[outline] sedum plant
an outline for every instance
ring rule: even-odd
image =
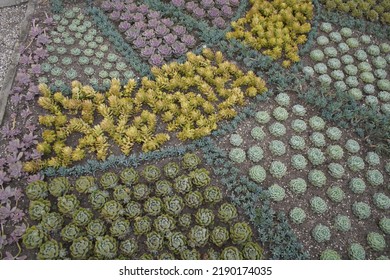
[[[117,219],[113,221],[110,228],[109,228],[111,236],[112,236],[119,239],[124,239],[126,236],[130,231],[130,222],[127,220],[123,218],[117,218]]]
[[[113,196],[114,200],[118,201],[120,203],[124,204],[130,201],[130,190],[128,187],[121,185],[120,185],[116,187],[113,192]]]
[[[188,234],[188,244],[192,247],[202,247],[206,245],[208,241],[210,234],[208,229],[204,227],[197,225],[195,225],[195,226],[191,228]]]
[[[294,168],[298,170],[302,170],[305,169],[308,163],[306,159],[303,155],[299,154],[298,154],[291,156],[291,164],[293,167]]]
[[[362,202],[354,202],[352,206],[352,210],[355,216],[360,220],[368,219],[371,215],[371,210],[370,206],[366,203]]]
[[[196,187],[206,187],[210,182],[209,171],[208,171],[204,168],[199,168],[201,169],[197,169],[190,172],[189,176]],[[175,183],[176,185],[176,180]]]
[[[264,181],[266,177],[266,173],[265,169],[262,166],[258,165],[254,165],[256,166],[252,166],[249,170],[249,176],[251,179],[257,183],[260,183]]]
[[[208,186],[210,187],[206,187],[203,193],[204,198],[205,202],[212,204],[218,203],[218,202],[222,201],[223,196],[220,188],[216,186]]]
[[[170,250],[177,254],[185,250],[187,243],[187,239],[185,235],[181,232],[172,232],[167,235],[167,245],[169,249]]]
[[[47,197],[48,193],[48,184],[45,182],[41,180],[37,180],[39,181],[32,182],[28,184],[25,190],[25,192],[29,200],[31,201],[35,200],[44,199]]]
[[[278,161],[273,161],[270,166],[269,171],[273,177],[279,179],[285,176],[287,171],[287,167],[282,162]]]
[[[308,175],[309,182],[316,187],[321,187],[325,185],[326,183],[326,177],[324,173],[320,170],[319,170],[313,169],[315,170],[311,170]]]
[[[178,220],[179,224],[181,227],[186,229],[190,227],[192,222],[192,216],[189,214],[183,214],[179,216]]]
[[[134,234],[139,235],[143,235],[148,233],[151,229],[152,223],[151,219],[147,216],[142,216],[140,217],[136,217],[134,221]]]
[[[352,156],[348,158],[347,163],[348,167],[354,172],[358,172],[359,171],[364,170],[365,166],[365,164],[362,158],[358,156]]]
[[[89,254],[93,247],[93,245],[91,241],[86,237],[80,237],[72,241],[70,248],[70,253],[73,259],[82,260],[84,260],[88,258]]]
[[[384,182],[384,178],[382,174],[379,170],[375,169],[371,170],[368,170],[366,174],[366,178],[369,183],[374,186],[378,186],[383,184]]]
[[[274,156],[281,156],[286,153],[286,148],[283,142],[279,140],[272,140],[269,145],[269,149]]]
[[[237,147],[241,145],[243,141],[242,137],[238,134],[232,134],[229,139],[231,145],[235,146]]]
[[[72,217],[72,221],[77,225],[83,227],[87,225],[92,219],[93,218],[93,214],[91,210],[87,208],[84,208],[80,207],[73,213]]]
[[[56,212],[52,212],[45,214],[42,218],[41,223],[42,227],[47,231],[51,232],[55,232],[61,229],[64,222],[63,216],[60,214]]]
[[[373,196],[373,201],[376,206],[380,209],[382,210],[386,210],[390,209],[390,198],[386,195],[383,193],[375,193]]]
[[[247,242],[243,247],[241,252],[243,256],[244,259],[249,260],[259,260],[263,259],[263,250],[257,243],[251,242]]]
[[[341,146],[337,145],[330,145],[329,147],[328,145],[327,151],[326,151],[330,158],[334,160],[341,160],[343,158],[344,154],[344,152]]]
[[[379,222],[379,226],[380,228],[383,232],[384,233],[388,235],[390,235],[390,218],[384,217],[382,218],[381,218]]]
[[[40,227],[35,225],[28,228],[23,235],[22,238],[23,245],[28,249],[34,249],[39,248],[44,241],[45,239],[45,234],[44,230]]]
[[[255,126],[257,127],[255,127],[251,130],[251,134],[252,138],[256,140],[261,141],[265,138],[266,134],[265,133],[261,127]]]
[[[234,149],[230,150],[229,155],[230,160],[237,163],[243,163],[246,159],[246,154],[244,150],[240,148],[232,148]]]
[[[92,208],[93,209],[98,210],[96,209],[101,209],[107,201],[109,197],[109,193],[107,191],[97,190],[95,191],[93,191],[89,196],[89,201]]]
[[[133,219],[142,215],[142,206],[140,203],[133,201],[131,201],[127,203],[124,208],[124,215],[128,217],[129,219]]]
[[[307,184],[305,180],[301,178],[295,178],[297,179],[292,179],[289,184],[290,187],[292,192],[295,194],[299,195],[305,193],[307,189]]]
[[[194,171],[190,173],[190,176],[182,175],[176,178],[173,187],[175,191],[181,194],[183,194],[187,193],[192,190],[192,184],[196,179],[194,180],[191,176],[192,173],[192,176],[198,179],[198,184],[203,184],[207,183],[210,179],[208,176],[208,172],[203,169],[199,171]],[[205,171],[207,172],[202,172]]]
[[[306,145],[305,140],[303,137],[297,135],[293,135],[290,139],[289,142],[290,146],[294,149],[298,150],[302,150],[304,149]]]
[[[225,243],[226,243],[229,238],[229,232],[225,227],[217,226],[212,230],[212,231],[210,235],[210,239],[216,246],[220,247]]]
[[[175,196],[168,197],[164,197],[164,208],[167,213],[171,215],[176,217],[177,216],[181,213],[184,207],[184,203],[183,199],[179,196],[177,195],[173,195]]]
[[[159,168],[153,165],[147,165],[142,172],[142,175],[147,182],[152,183],[150,182],[155,182],[160,178],[161,174],[161,172]]]
[[[213,224],[214,222],[214,215],[212,211],[209,209],[201,208],[196,212],[195,217],[195,219],[196,223],[200,225],[200,226],[207,227]]]
[[[63,228],[60,233],[62,240],[66,241],[67,242],[71,242],[77,238],[80,237],[81,231],[80,227],[73,223],[69,223],[71,224],[68,224],[64,227]]]
[[[343,190],[338,186],[333,186],[329,188],[328,188],[326,193],[330,200],[335,203],[339,203],[345,198],[345,194]]]
[[[248,157],[252,162],[256,163],[262,160],[264,156],[264,152],[262,148],[258,146],[253,146],[248,149]]]
[[[188,193],[187,193],[184,198],[186,206],[196,209],[200,207],[201,206],[203,202],[203,198],[202,194],[198,191],[192,191]]]
[[[135,200],[139,201],[147,199],[151,191],[151,189],[145,184],[139,183],[133,187],[133,196]]]
[[[136,253],[138,249],[138,245],[135,239],[131,238],[132,239],[127,239],[123,241],[121,241],[119,246],[119,250],[124,256],[129,257],[133,256]]]
[[[101,186],[105,189],[111,189],[117,186],[118,181],[119,181],[118,177],[115,173],[111,172],[106,172],[101,176],[100,181]]]
[[[244,222],[239,222],[237,223],[236,223],[230,227],[230,237],[233,243],[236,244],[242,244],[246,242],[251,241],[252,235],[252,231],[248,224]]]
[[[321,214],[325,213],[328,209],[328,207],[326,203],[321,197],[315,196],[310,201],[310,205],[313,212],[317,214]]]
[[[220,256],[222,260],[241,260],[243,259],[242,254],[237,248],[233,246],[229,246],[229,247],[224,248],[222,252],[221,251],[221,256]]]
[[[170,162],[166,164],[163,169],[164,171],[165,176],[171,179],[172,179],[176,178],[179,173],[180,169],[179,165],[177,163],[173,162]]]
[[[151,232],[150,232],[146,235],[146,239],[145,243],[147,247],[150,252],[158,252],[162,249],[163,245],[163,241],[164,241],[163,237],[160,233],[153,231]]]
[[[195,154],[191,153],[187,153],[183,156],[182,161],[183,168],[184,168],[188,170],[192,170],[196,169],[198,165],[199,165],[201,161],[199,157]]]
[[[218,210],[218,218],[222,221],[226,223],[234,219],[238,216],[238,213],[236,208],[233,204],[227,203],[223,203]]]
[[[57,177],[50,181],[50,182],[48,186],[48,190],[50,194],[56,197],[59,197],[67,193],[70,189],[70,184],[67,178],[63,177]]]
[[[94,177],[92,176],[81,176],[77,178],[75,182],[75,189],[80,193],[90,193],[96,190],[97,188]]]
[[[156,216],[160,214],[163,208],[163,203],[161,199],[156,197],[151,197],[147,199],[144,204],[144,212],[152,216]]]
[[[127,186],[131,186],[137,184],[139,180],[139,176],[137,172],[134,168],[126,168],[121,171],[119,176],[122,183],[126,185]]]
[[[106,232],[106,226],[103,220],[99,219],[94,219],[96,220],[91,220],[86,227],[86,231],[88,236],[95,239],[99,236],[104,236]]]
[[[106,235],[104,236],[98,236],[95,243],[94,250],[95,255],[100,259],[113,259],[117,256],[118,246],[116,239],[110,236]]]
[[[28,213],[29,211],[29,215],[32,220],[36,220],[39,221],[43,219],[41,218],[50,212],[50,210],[51,204],[49,200],[39,199],[40,200],[36,200],[30,201],[29,208]]]
[[[123,207],[120,203],[114,200],[109,200],[111,201],[107,201],[103,206],[101,210],[101,214],[103,218],[109,222],[112,222],[120,217],[123,213],[124,212]]]
[[[71,195],[65,195],[57,199],[58,202],[57,203],[58,211],[65,215],[66,216],[72,216],[73,214],[78,208],[80,204],[80,202],[74,194],[69,194]]]
[[[39,251],[37,255],[37,259],[42,260],[54,260],[59,258],[60,252],[60,244],[58,244],[58,242],[54,240],[49,240],[45,242],[40,246]]]

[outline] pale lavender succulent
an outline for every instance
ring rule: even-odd
[[[229,0],[229,2],[231,5],[236,7],[239,6],[240,2],[239,0]]]
[[[144,48],[146,45],[146,41],[145,39],[141,37],[137,37],[137,39],[133,41],[134,46],[138,49]]]
[[[149,45],[154,48],[156,48],[160,46],[162,42],[162,40],[157,38],[154,38],[149,41]]]
[[[206,15],[206,13],[204,9],[199,7],[198,7],[193,10],[193,14],[198,18],[204,18]]]
[[[183,7],[185,5],[185,1],[183,0],[172,0],[171,2],[174,6],[179,7]]]
[[[186,48],[185,44],[178,42],[174,42],[176,43],[172,44],[173,54],[177,56],[180,56],[186,53],[188,49]]]
[[[133,40],[137,39],[138,35],[139,37],[140,31],[140,30],[134,27],[133,27],[129,29],[125,32],[126,37],[129,41],[133,41]]]
[[[138,12],[139,13],[135,13],[133,17],[134,21],[137,22],[142,22],[140,21],[144,22],[145,21],[145,17],[142,13]]]
[[[32,74],[37,75],[41,74],[41,65],[37,64],[35,64],[31,66],[31,70]]]
[[[171,31],[164,25],[158,25],[156,28],[155,32],[158,37],[163,37],[169,33]]]
[[[233,11],[230,6],[224,5],[221,9],[222,12],[225,17],[229,18],[234,15]]]
[[[150,40],[155,37],[155,33],[153,29],[149,29],[145,30],[142,34],[142,36],[146,38],[146,40]]]
[[[48,53],[46,49],[41,48],[37,48],[36,50],[35,48],[34,55],[35,57],[33,58],[37,60],[46,58],[47,56],[48,58]],[[26,57],[28,56],[23,55]]]
[[[111,20],[116,21],[120,20],[121,14],[119,11],[114,11],[110,13],[109,17]]]
[[[122,21],[126,21],[131,23],[135,21],[134,20],[133,13],[128,11],[127,11],[123,13],[122,13],[120,18]]]
[[[148,28],[152,28],[154,29],[158,27],[161,23],[158,19],[150,19],[148,22]]]
[[[214,7],[207,11],[209,17],[211,18],[215,18],[220,16],[221,14],[220,10]]]
[[[164,25],[168,27],[172,27],[174,24],[174,23],[171,19],[167,18],[163,18],[161,21]]]
[[[186,9],[191,12],[195,9],[199,7],[197,3],[193,1],[191,1],[186,4]]]
[[[16,79],[17,83],[21,84],[22,85],[28,85],[30,82],[30,77],[26,72],[20,71],[19,71],[16,76]]]
[[[118,27],[121,32],[126,32],[131,26],[131,24],[129,22],[125,21],[124,21],[120,23]]]
[[[101,7],[105,12],[109,12],[112,11],[112,3],[109,1],[104,1],[103,3],[102,1]]]
[[[112,6],[114,9],[115,10],[120,12],[121,11],[125,9],[125,4],[119,1],[117,1],[113,3]]]
[[[149,59],[155,52],[155,48],[151,47],[146,47],[142,49],[141,52],[141,56],[146,59]]]
[[[160,19],[161,17],[161,16],[160,12],[156,11],[150,11],[147,16],[149,19]]]
[[[179,36],[179,37],[185,34],[186,32],[186,28],[184,26],[178,25],[174,27],[173,26],[173,31],[175,35]]]
[[[39,47],[46,45],[51,42],[51,41],[47,35],[45,34],[42,34],[38,35],[36,42],[36,45]]]
[[[181,39],[181,40],[187,47],[191,48],[195,46],[196,42],[195,38],[194,37],[194,36],[187,34],[188,35],[183,35]]]
[[[19,63],[26,65],[30,64],[32,61],[30,57],[26,55],[22,54],[24,55],[21,55],[19,59]]]
[[[147,5],[143,4],[139,6],[138,7],[138,11],[144,15],[147,15],[149,12],[149,7]]]
[[[218,26],[216,27],[221,28],[225,27],[226,23],[224,19],[222,17],[218,17],[213,20],[212,21],[213,25]]]
[[[163,57],[167,58],[171,56],[172,55],[172,51],[171,47],[165,44],[163,44],[159,46],[157,50]]]
[[[138,8],[139,7],[135,4],[128,4],[126,7],[126,11],[133,13],[137,12]]]
[[[177,38],[177,36],[171,33],[168,34],[163,37],[163,38],[165,42],[169,45],[171,45],[176,42]]]
[[[134,25],[135,28],[140,30],[143,31],[147,29],[147,24],[143,21],[137,21],[139,22],[135,22]]]
[[[218,6],[222,6],[221,7],[225,5],[229,5],[229,0],[215,0],[215,2]]]
[[[214,1],[212,0],[201,0],[201,5],[205,8],[209,8],[214,6]]]
[[[0,186],[3,186],[3,184],[10,181],[11,180],[8,175],[7,173],[0,169]]]
[[[151,56],[149,60],[149,63],[153,65],[154,66],[162,66],[164,64],[164,60],[162,56],[158,54],[155,54]]]

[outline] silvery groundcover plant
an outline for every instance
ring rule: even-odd
[[[27,31],[16,51],[18,59],[0,130],[0,259],[134,259],[138,260],[195,259],[209,260],[310,259],[357,259],[384,260],[390,257],[390,4],[387,0],[312,0],[200,0],[117,0],[93,1],[49,0],[28,3],[31,14],[25,16]]]

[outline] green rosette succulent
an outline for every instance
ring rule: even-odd
[[[48,240],[50,241],[47,241],[41,245],[39,251],[37,255],[37,258],[40,260],[53,260],[58,259],[60,252],[60,246],[57,241],[53,240]]]
[[[38,199],[38,200],[31,201],[29,205],[29,215],[32,220],[41,220],[43,216],[49,213],[50,211],[51,204],[50,201],[42,199]]]
[[[285,176],[287,171],[287,168],[284,163],[283,163],[279,161],[273,161],[270,166],[269,171],[273,177],[279,179]]]
[[[382,234],[380,234],[376,232],[371,232],[367,234],[367,242],[371,249],[372,249],[377,252],[382,251],[386,248],[386,242]]]
[[[341,260],[341,258],[339,254],[334,250],[330,249],[326,249],[321,253],[320,258],[320,260]]]
[[[75,224],[79,226],[84,227],[92,220],[93,216],[93,214],[91,210],[87,208],[79,208],[79,209],[75,211],[72,217]]]
[[[164,198],[164,208],[167,213],[173,216],[178,216],[182,211],[184,207],[184,203],[182,198],[176,195],[173,196]]]
[[[156,216],[160,214],[161,212],[163,207],[163,203],[161,199],[156,197],[151,197],[147,199],[144,204],[144,211],[148,214],[152,216]]]
[[[242,254],[244,259],[249,260],[261,260],[263,257],[263,250],[257,243],[251,242],[246,242],[242,249]]]
[[[390,235],[390,218],[388,218],[384,217],[380,219],[379,224],[380,229],[385,233],[385,234]]]
[[[221,258],[220,253],[216,251],[212,248],[209,248],[207,252],[206,259],[211,260],[220,260]]]
[[[198,191],[193,191],[186,194],[184,199],[185,203],[188,207],[196,209],[200,207],[201,206],[203,202],[203,198],[202,194]]]
[[[103,221],[99,219],[95,219],[95,220],[90,221],[86,227],[86,231],[89,237],[95,238],[95,239],[99,236],[104,236],[106,232],[106,227],[104,221]]]
[[[48,188],[49,193],[54,196],[57,197],[63,196],[65,194],[70,190],[70,185],[69,180],[65,177],[58,177],[56,178],[55,178],[49,183]]]
[[[236,208],[233,204],[229,203],[225,203],[221,205],[218,211],[218,218],[222,221],[226,223],[234,219],[238,216],[238,213]]]
[[[250,227],[247,223],[243,222],[237,222],[239,223],[235,223],[230,229],[230,237],[234,244],[242,244],[248,241],[251,241],[252,235],[252,231]]]
[[[202,226],[206,227],[213,224],[215,218],[213,213],[214,212],[209,209],[206,209],[202,208],[198,210],[195,215],[195,219],[196,223]]]
[[[352,243],[348,248],[348,254],[351,260],[364,260],[366,257],[366,253],[364,248],[361,244],[357,243]]]
[[[64,220],[62,215],[56,212],[52,212],[46,214],[42,217],[41,224],[44,229],[48,231],[57,231],[61,229],[63,224]]]
[[[75,239],[71,245],[70,248],[70,252],[73,259],[82,260],[83,260],[87,259],[89,254],[93,247],[93,245],[91,241],[86,237],[80,237],[76,239]]]
[[[144,177],[147,182],[156,182],[161,176],[161,172],[159,168],[153,165],[147,165],[142,172],[142,176]]]
[[[131,186],[137,184],[139,179],[139,176],[137,172],[134,168],[126,168],[122,170],[120,174],[120,178],[121,182],[127,186]]]
[[[163,237],[161,234],[154,231],[151,232],[150,232],[146,235],[146,239],[145,243],[149,251],[154,253],[159,251],[162,249],[163,245],[164,238]]]
[[[334,186],[327,189],[327,194],[330,200],[336,203],[340,203],[345,197],[345,194],[343,190],[338,186]]]
[[[25,190],[25,192],[27,196],[30,201],[42,199],[46,198],[48,194],[48,185],[46,182],[39,180],[38,181],[32,182],[28,184]]]
[[[29,227],[25,232],[22,237],[22,241],[24,245],[27,249],[35,249],[41,246],[45,238],[45,234],[43,230],[41,228],[36,226],[31,226],[33,227]]]
[[[208,229],[204,227],[197,225],[195,225],[195,226],[191,228],[188,234],[188,241],[190,246],[193,247],[202,247],[206,245],[208,241],[210,234]]]
[[[97,188],[95,181],[95,178],[91,176],[80,176],[75,182],[75,189],[80,193],[90,193],[96,190]]]
[[[80,204],[80,202],[74,194],[69,194],[71,195],[66,195],[62,196],[57,199],[57,205],[59,212],[60,212],[66,216],[72,216],[75,211],[76,211]]]
[[[220,247],[225,243],[226,243],[229,238],[229,232],[225,227],[217,226],[212,231],[210,237],[211,241],[217,246]]]
[[[290,218],[294,224],[299,224],[303,223],[306,218],[306,214],[304,210],[303,209],[298,207],[294,207],[290,212],[289,214]]]
[[[189,176],[191,179],[194,185],[200,187],[204,187],[208,185],[209,185],[211,179],[210,179],[209,175],[209,171],[208,171],[204,168],[200,168],[202,169],[197,169],[191,172],[190,172]]]
[[[201,258],[201,256],[199,252],[195,249],[190,250],[188,249],[184,249],[180,254],[180,258],[183,260],[200,260]]]
[[[192,218],[190,214],[183,214],[179,216],[178,221],[180,226],[186,229],[190,227],[192,222]]]
[[[221,253],[221,259],[224,260],[242,260],[243,258],[241,253],[238,248],[237,248],[233,246],[229,246],[229,247],[224,248],[222,252]]]
[[[335,218],[334,223],[334,227],[338,230],[344,232],[346,232],[351,229],[351,222],[348,216],[342,215],[337,215]]]
[[[238,134],[232,134],[229,139],[229,140],[232,145],[237,147],[241,145],[243,141],[242,137]]]
[[[141,216],[143,217],[139,217],[135,218],[134,223],[134,233],[137,235],[142,235],[147,233],[150,232],[152,223],[150,218],[147,216]]]
[[[165,253],[161,253],[158,257],[158,260],[176,260],[176,259],[175,255],[169,252],[163,252]]]
[[[136,184],[133,189],[133,193],[134,199],[139,200],[144,200],[149,197],[149,195],[151,191],[149,187],[145,184]]]
[[[119,248],[120,252],[126,256],[126,257],[130,257],[134,255],[137,251],[138,249],[138,245],[136,240],[132,238],[133,239],[127,239],[123,241],[120,242]]]
[[[115,237],[119,239],[124,239],[126,235],[130,232],[130,223],[129,221],[122,218],[118,218],[112,222],[110,229],[111,236]]]
[[[181,194],[184,194],[189,192],[192,188],[192,182],[193,182],[190,176],[182,175],[175,179],[173,186],[176,191]]]
[[[331,237],[331,233],[329,227],[326,226],[321,224],[319,224],[315,226],[312,231],[312,235],[315,240],[320,243],[327,241],[329,241]]]
[[[101,176],[100,181],[101,186],[105,189],[109,189],[113,188],[117,186],[119,180],[117,175],[115,173],[111,172],[106,172]]]
[[[113,259],[116,257],[118,249],[118,245],[116,239],[113,237],[106,235],[104,236],[98,236],[95,243],[94,250],[96,256],[100,259]]]
[[[200,158],[195,154],[193,153],[187,153],[183,156],[182,160],[182,164],[183,168],[184,168],[188,170],[194,170],[201,162]]]
[[[111,222],[119,218],[123,213],[124,212],[123,209],[122,205],[118,202],[114,200],[110,200],[105,203],[101,210],[101,214],[103,218],[110,222]]]
[[[262,166],[258,165],[253,165],[249,170],[249,177],[254,181],[257,183],[261,183],[265,180],[266,176],[266,172],[265,170]]]
[[[321,197],[315,196],[310,201],[310,205],[313,212],[317,214],[321,214],[325,213],[328,209],[328,207],[326,203]]]
[[[130,190],[128,187],[121,185],[120,185],[116,187],[115,188],[113,192],[113,196],[114,200],[119,201],[117,202],[122,203],[124,204],[130,201]]]
[[[386,210],[390,209],[390,198],[386,195],[383,193],[375,193],[373,196],[373,201],[374,203],[379,209]]]
[[[174,162],[170,162],[165,165],[163,169],[166,177],[172,179],[176,178],[180,171],[180,168],[178,164]]]
[[[272,184],[268,189],[268,191],[269,197],[270,197],[272,201],[279,202],[283,200],[285,196],[285,189],[276,184]]]
[[[171,231],[175,228],[175,220],[169,215],[164,214],[159,216],[154,220],[154,227],[157,232],[165,234]]]
[[[76,225],[77,224],[71,223],[67,225],[62,229],[60,234],[62,239],[67,242],[71,242],[80,236],[81,233],[81,229]]]
[[[166,196],[172,195],[173,191],[172,185],[169,181],[165,180],[161,180],[157,182],[156,183],[155,188],[155,192],[157,196],[165,197]]]
[[[240,163],[244,162],[246,159],[246,155],[245,151],[241,148],[234,148],[230,150],[229,155],[229,159],[233,161],[233,162]]]
[[[140,203],[133,201],[131,201],[125,205],[124,209],[124,213],[128,218],[133,219],[142,215],[142,206]]]
[[[205,189],[203,193],[204,197],[204,198],[207,203],[214,204],[219,202],[222,201],[222,192],[220,188],[216,186],[210,186],[206,188]]]
[[[152,254],[149,254],[145,253],[143,254],[138,258],[141,260],[152,260],[154,259]]]
[[[93,191],[89,196],[89,201],[92,208],[96,210],[99,209],[101,209],[107,201],[109,197],[109,193],[107,191],[97,190],[95,191]]]
[[[175,232],[167,234],[167,244],[168,248],[176,254],[178,254],[184,250],[186,249],[187,241],[187,239],[185,235],[181,232]]]
[[[371,210],[370,206],[366,203],[362,202],[354,202],[352,206],[352,210],[356,217],[360,220],[368,219],[371,215]]]

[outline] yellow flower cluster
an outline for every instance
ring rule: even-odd
[[[267,55],[275,59],[279,59],[284,55],[283,67],[289,67],[292,62],[296,62],[300,60],[298,53],[298,45],[305,43],[307,39],[306,34],[310,31],[311,27],[309,22],[313,16],[313,8],[312,1],[308,0],[275,0],[271,1],[261,0],[250,0],[252,6],[245,16],[232,23],[233,31],[226,34],[228,39],[233,38],[242,40],[251,47],[257,50],[261,50],[263,54]]]
[[[155,79],[143,78],[140,87],[136,91],[137,83],[131,79],[125,87],[121,88],[119,80],[113,79],[109,91],[105,93],[95,92],[90,86],[83,86],[77,81],[72,82],[72,97],[66,97],[60,92],[52,93],[45,84],[40,84],[40,90],[42,95],[39,99],[39,105],[50,113],[39,118],[39,123],[48,128],[42,132],[43,142],[38,144],[37,149],[45,155],[56,154],[47,160],[27,162],[24,167],[26,171],[33,172],[48,166],[54,167],[67,166],[72,162],[83,160],[86,152],[95,153],[98,159],[104,160],[107,156],[112,145],[112,140],[119,146],[124,154],[128,155],[136,143],[142,144],[142,150],[146,152],[157,149],[171,137],[166,133],[156,133],[157,123],[160,131],[164,131],[164,127],[159,123],[159,118],[166,124],[165,131],[178,131],[177,136],[180,140],[194,139],[207,135],[217,128],[217,123],[224,119],[230,119],[236,115],[234,105],[245,105],[245,97],[253,97],[266,91],[265,82],[250,71],[244,74],[235,64],[224,60],[221,52],[214,53],[209,49],[204,49],[202,55],[187,53],[187,61],[182,64],[174,62],[168,65],[164,65],[160,68],[151,68]],[[66,143],[77,142],[77,147],[72,147]]]

